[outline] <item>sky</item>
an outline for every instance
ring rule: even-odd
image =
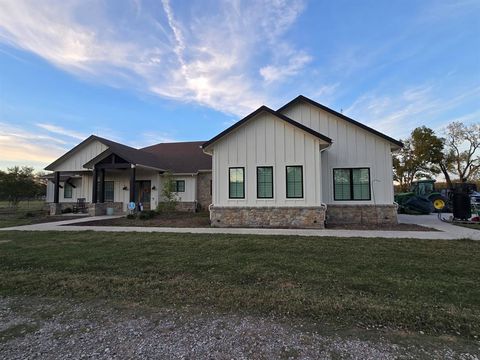
[[[161,142],[207,140],[263,104],[275,109],[301,94],[398,139],[407,137],[414,127],[426,125],[440,133],[451,120],[467,123],[480,122],[480,0],[334,0],[254,0],[250,1],[170,0],[54,0],[0,0],[0,169],[18,165],[28,165],[40,170],[91,134],[108,138],[137,148]]]

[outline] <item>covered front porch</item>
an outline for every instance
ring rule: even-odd
[[[117,215],[126,213],[128,203],[132,202],[137,205],[142,204],[144,210],[155,209],[158,202],[159,177],[163,170],[136,164],[121,157],[114,153],[93,159],[83,167],[92,169],[77,175],[67,171],[55,171],[52,178],[53,188],[53,198],[50,204],[50,215],[59,215],[69,206],[75,209],[75,204],[84,202],[84,211],[92,216],[111,214]],[[70,197],[70,201],[66,201],[65,194],[65,189],[70,190],[66,182],[73,177],[78,178],[75,195]]]

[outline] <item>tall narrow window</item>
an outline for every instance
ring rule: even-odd
[[[257,198],[273,198],[273,167],[257,167]]]
[[[286,194],[287,198],[303,198],[303,166],[286,166]]]
[[[245,184],[244,167],[236,167],[234,168],[229,168],[229,198],[234,199],[241,199],[245,198]]]
[[[346,168],[342,169],[333,169],[334,183],[334,200],[338,201],[347,200],[371,200],[370,187],[370,172],[369,168]]]
[[[64,188],[64,198],[72,198],[73,188],[71,184],[66,182],[65,181]]]
[[[105,181],[105,185],[104,192],[105,202],[114,202],[114,181]]]
[[[176,180],[175,183],[175,192],[185,192],[185,180]]]

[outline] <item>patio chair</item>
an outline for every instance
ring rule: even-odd
[[[86,200],[85,198],[78,198],[77,201],[76,205],[73,206],[73,213],[87,213]]]

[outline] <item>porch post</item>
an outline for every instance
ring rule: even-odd
[[[93,170],[92,185],[92,203],[97,203],[97,192],[98,176],[98,172],[96,167],[95,166]]]
[[[130,173],[130,202],[135,202],[135,188],[136,174],[136,170],[135,165],[132,164],[131,166]]]
[[[101,169],[100,170],[100,182],[99,197],[99,201],[100,203],[104,203],[105,201],[105,193],[104,189],[105,185],[105,169],[103,168]]]
[[[59,197],[60,179],[60,172],[58,171],[57,170],[54,174],[54,203],[58,204],[59,202]]]

